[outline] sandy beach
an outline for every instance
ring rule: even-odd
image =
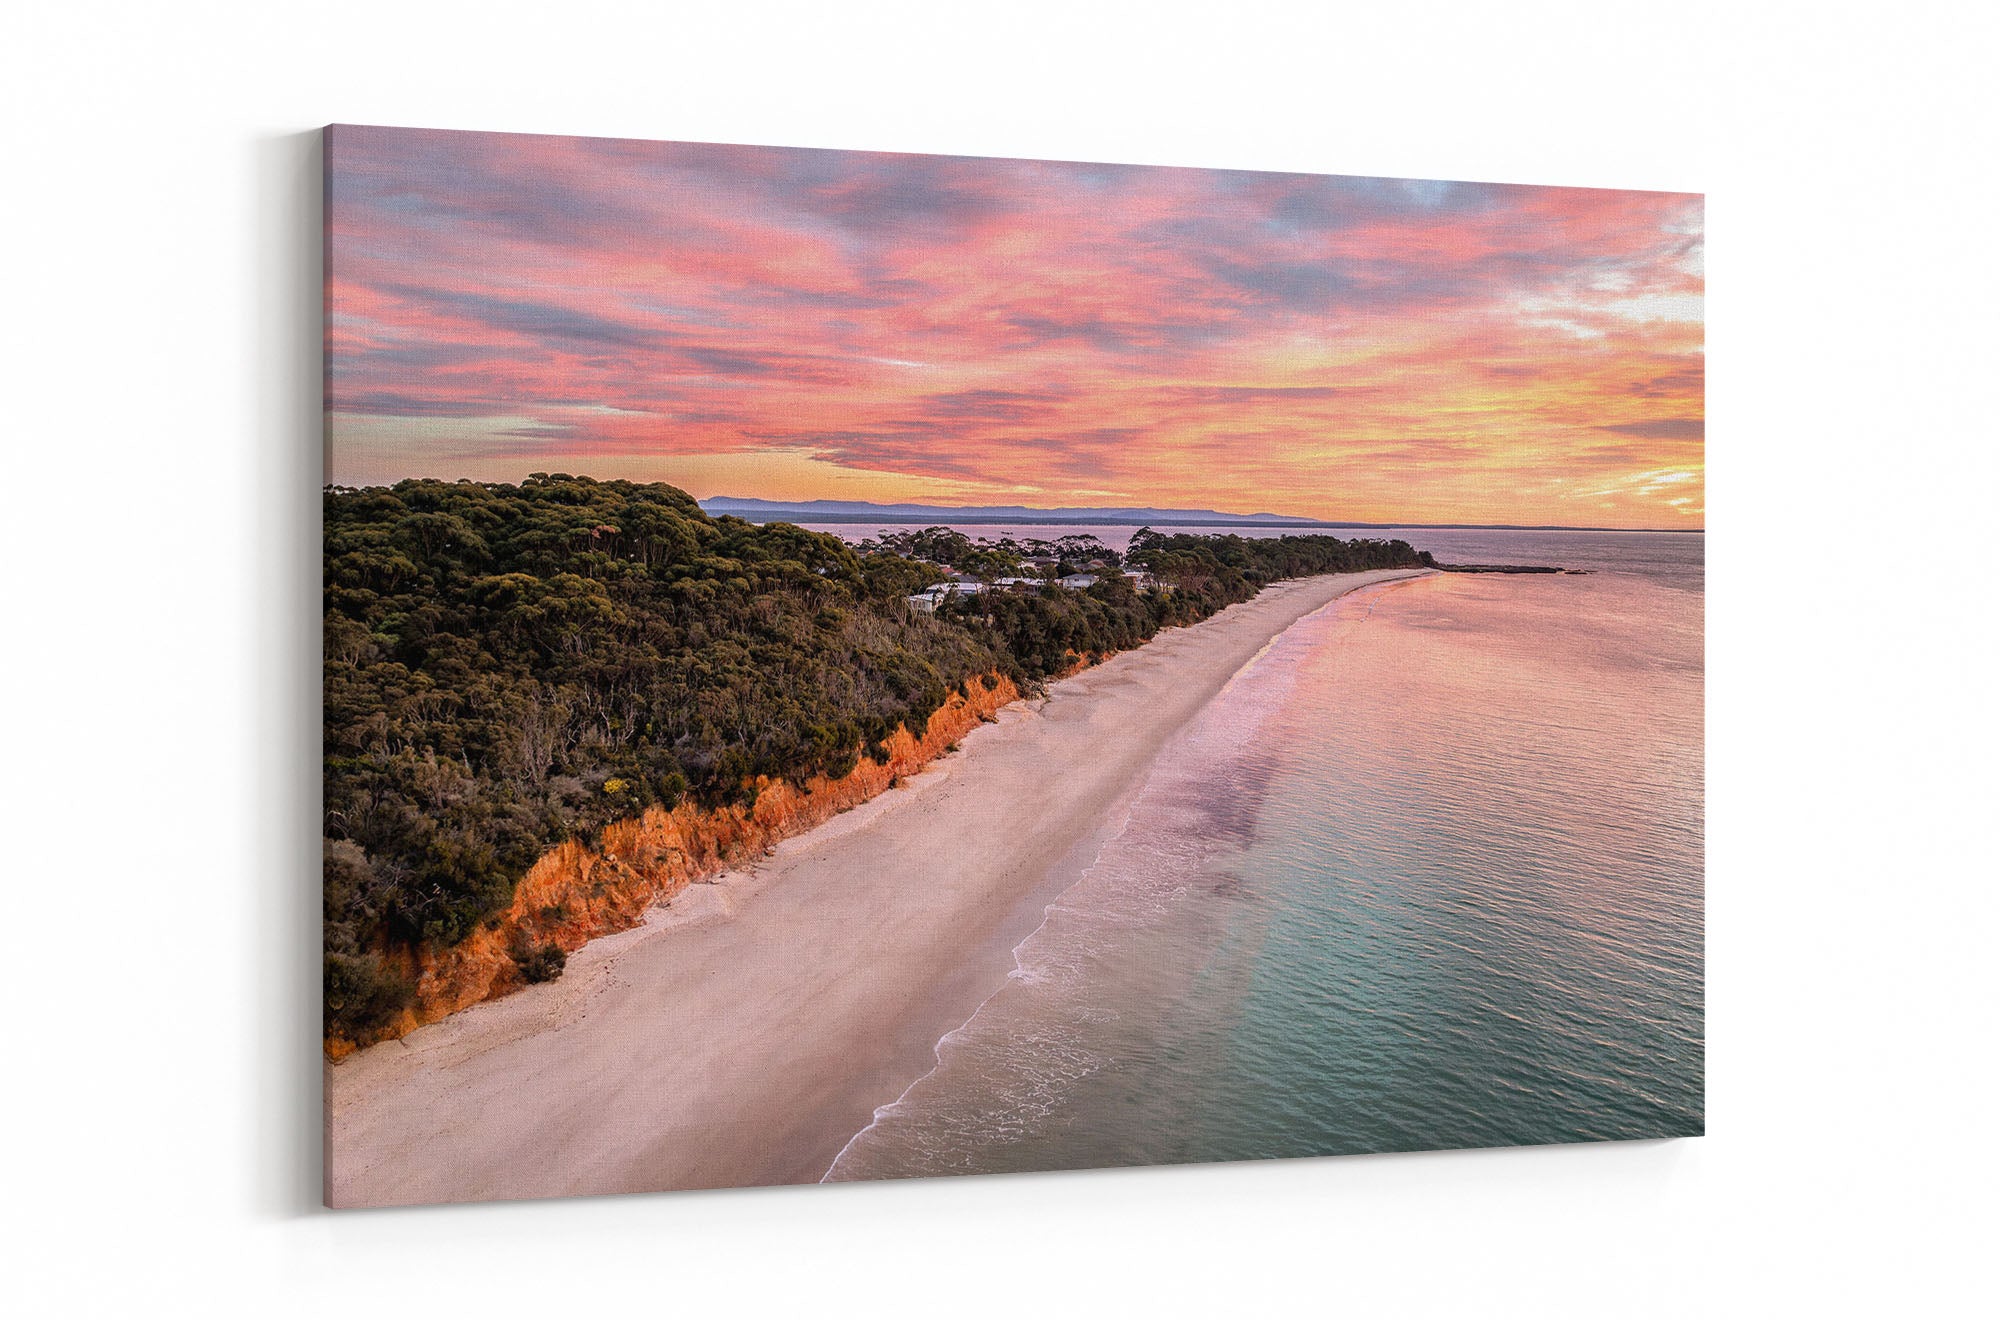
[[[1267,642],[1302,616],[1363,585],[1416,575],[1417,571],[1381,571],[1292,581],[1051,687],[1046,699],[1011,705],[946,759],[891,792],[783,844],[761,863],[689,888],[634,929],[575,951],[562,978],[471,1009],[328,1067],[328,1202],[344,1207],[818,1181],[847,1141],[932,1066],[934,1046],[1006,980],[1014,945],[1035,928],[1045,905],[1076,880],[1117,825],[1159,751]]]

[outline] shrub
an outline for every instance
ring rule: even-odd
[[[383,966],[381,960],[373,956],[327,952],[323,961],[324,1026],[327,1035],[364,1043],[373,1038],[408,1005],[415,991],[412,982],[401,974]]]
[[[566,951],[557,944],[548,943],[537,945],[524,936],[515,941],[510,950],[510,956],[514,962],[523,981],[531,985],[554,980],[562,974],[566,964]]]
[[[491,844],[473,834],[444,834],[435,839],[415,874],[400,887],[387,923],[401,938],[444,948],[464,940],[486,918],[506,905],[512,895],[513,875],[502,865]]]

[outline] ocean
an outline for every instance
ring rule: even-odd
[[[1398,530],[1445,562],[1555,563],[1588,576],[1449,575],[1365,589],[1305,618],[1272,641],[1168,747],[1093,865],[1049,907],[1004,986],[938,1045],[938,1064],[850,1142],[827,1174],[832,1180],[1250,1159],[1691,1135],[1703,1132],[1703,537],[1699,534]]]

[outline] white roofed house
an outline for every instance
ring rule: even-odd
[[[931,585],[920,592],[906,597],[906,602],[912,606],[933,613],[947,600],[956,596],[968,596],[985,592],[988,586],[982,582],[961,579],[941,582]]]
[[[1098,575],[1086,573],[1078,573],[1063,577],[1060,581],[1063,587],[1073,589],[1086,589],[1094,585],[1098,580]]]

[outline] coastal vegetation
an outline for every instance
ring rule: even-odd
[[[1349,540],[1320,536],[1249,539],[1231,535],[1165,534],[1141,528],[1123,556],[1124,569],[1113,568],[1082,589],[1054,586],[1028,598],[994,587],[968,597],[955,597],[940,610],[941,617],[986,633],[1018,679],[1027,685],[1142,644],[1163,628],[1195,623],[1281,579],[1426,564],[1430,558],[1403,541]],[[1089,538],[1065,538],[1055,545],[1071,544],[1058,568],[1088,567],[1104,549]]]
[[[855,545],[795,526],[710,516],[674,487],[538,473],[519,486],[420,481],[324,491],[325,1016],[329,1040],[365,1044],[411,1005],[417,957],[456,946],[511,906],[522,875],[554,847],[596,848],[608,828],[654,810],[726,811],[750,805],[768,784],[840,780],[865,761],[882,762],[897,734],[921,738],[937,711],[1007,681],[1018,691],[1142,642],[1165,626],[1193,623],[1281,578],[1427,563],[1408,544],[1315,536],[1257,539],[1143,532],[1120,554],[1084,535],[1047,542],[981,542],[940,527]],[[505,945],[517,985],[559,975],[564,954],[545,939],[520,933]],[[918,594],[950,578],[955,591],[925,605]]]

